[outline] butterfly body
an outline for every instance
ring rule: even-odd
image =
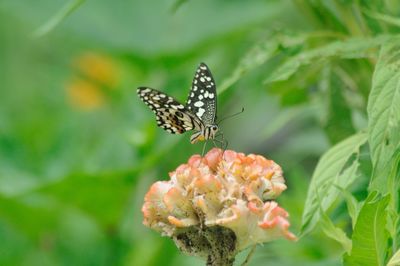
[[[215,136],[218,131],[218,126],[216,125],[207,125],[207,126],[201,129],[201,131],[196,132],[191,136],[190,141],[193,144],[199,141],[202,141],[210,139],[215,139]]]
[[[215,138],[218,131],[218,126],[215,121],[216,120],[217,100],[216,88],[214,80],[208,67],[202,62],[198,68],[195,74],[186,104],[182,104],[177,100],[160,91],[146,87],[139,87],[137,91],[138,95],[143,102],[149,106],[151,110],[155,113],[158,126],[170,133],[175,134],[180,134],[192,130],[196,131],[190,138],[191,143],[194,143]]]

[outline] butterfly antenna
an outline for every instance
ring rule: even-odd
[[[221,119],[218,123],[219,124],[221,124],[221,122],[227,119],[231,118],[240,114],[244,112],[244,107],[242,107],[242,110],[238,112],[231,115],[229,115]]]

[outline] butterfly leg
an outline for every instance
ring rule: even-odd
[[[223,143],[224,141],[224,146],[225,144],[223,151],[224,149],[224,153],[227,148],[228,146],[228,141],[224,138],[224,134],[222,133],[221,132],[222,138]]]
[[[228,141],[224,138],[224,134],[222,132],[218,134],[217,133],[216,137],[222,136],[221,137],[220,141],[219,139],[214,139],[217,141],[222,144],[221,148],[224,147],[223,149],[224,151],[226,150],[228,145]]]
[[[201,156],[203,159],[204,153],[205,155],[205,150],[208,142],[208,138],[207,140],[205,140],[202,150]]]
[[[213,139],[216,141],[220,143],[221,145],[221,149],[223,146],[223,157],[228,146],[228,141],[224,138],[224,134],[222,132],[215,137],[220,136],[221,136],[221,139]],[[215,146],[215,143],[214,144]]]
[[[205,152],[206,147],[208,142],[208,140],[205,140],[204,144],[203,145],[201,156],[198,167],[199,167],[203,159]]]
[[[219,147],[218,144],[223,145],[224,143],[224,141],[214,138],[212,141],[215,147],[221,148],[223,148],[221,147],[223,146]]]
[[[228,141],[225,139],[220,139],[222,140],[217,139],[213,139],[213,143],[215,147],[218,147],[217,143],[219,143],[221,145],[220,148],[223,149],[223,154],[227,148],[228,145]]]

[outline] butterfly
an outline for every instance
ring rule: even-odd
[[[172,134],[181,134],[188,131],[195,130],[195,133],[191,136],[190,141],[193,144],[199,141],[210,140],[214,140],[219,129],[216,122],[217,100],[216,86],[210,70],[206,64],[200,62],[194,77],[189,95],[185,104],[181,103],[172,97],[160,91],[147,87],[138,87],[137,92],[139,98],[156,114],[157,125]]]

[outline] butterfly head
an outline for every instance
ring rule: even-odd
[[[218,125],[214,124],[206,126],[206,131],[205,133],[206,139],[213,139],[215,138],[215,134],[217,133],[219,129]]]
[[[204,139],[214,139],[216,134],[217,133],[219,129],[218,125],[214,124],[209,124],[211,125],[206,125],[204,129],[201,133],[202,136],[203,134]]]

